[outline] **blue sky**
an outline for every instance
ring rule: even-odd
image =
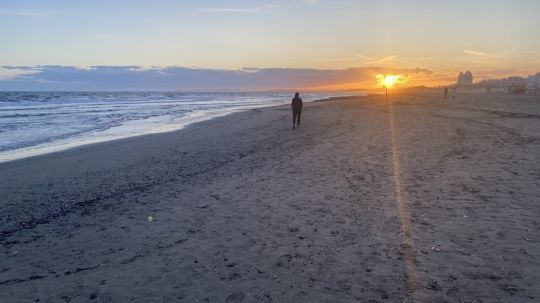
[[[132,0],[104,1],[0,0],[0,66],[30,66],[47,65],[80,66],[112,65],[117,66],[176,66],[221,69],[239,69],[243,67],[340,69],[372,67],[410,69],[423,68],[443,73],[469,69],[479,72],[514,70],[524,72],[540,71],[540,17],[540,0],[505,1],[497,0],[441,1],[433,0],[389,1],[320,0],[260,1],[150,1]],[[5,78],[12,74],[13,70],[0,69],[0,76]]]

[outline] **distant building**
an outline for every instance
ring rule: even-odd
[[[538,74],[528,76],[526,80],[526,93],[539,93],[540,91],[540,73],[536,73]]]
[[[461,72],[459,74],[457,82],[457,86],[463,87],[468,86],[472,86],[473,82],[473,76],[471,72],[469,71],[465,71],[465,73]]]
[[[526,93],[536,93],[540,92],[540,73],[532,76],[527,77],[521,77],[517,76],[505,78],[497,79],[489,79],[481,81],[480,84],[481,86],[485,87],[487,92],[502,91],[509,93],[519,94]]]
[[[523,77],[510,77],[508,78],[509,82],[508,91],[510,93],[514,93],[521,94],[526,92],[527,82],[527,80]]]

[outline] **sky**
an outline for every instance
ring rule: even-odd
[[[219,1],[67,0],[0,0],[0,89],[48,89],[66,87],[83,87],[99,90],[99,85],[90,81],[104,75],[121,77],[130,72],[143,79],[156,81],[156,88],[176,89],[170,74],[184,74],[178,81],[185,81],[187,71],[193,71],[193,76],[206,77],[230,72],[243,73],[246,79],[259,73],[274,74],[277,69],[291,78],[290,86],[326,88],[375,85],[373,73],[390,71],[407,74],[412,84],[446,84],[454,81],[459,71],[471,70],[477,79],[513,75],[525,75],[540,72],[540,0],[455,0],[451,1],[427,0],[317,0]],[[294,82],[294,76],[308,71],[317,80],[310,84],[303,79]],[[192,84],[191,88],[221,86],[209,82],[202,85]],[[241,80],[224,88],[243,89]],[[286,83],[269,83],[268,89]],[[265,84],[250,80],[258,88]],[[349,77],[328,77],[335,73]],[[159,76],[168,77],[166,86]],[[119,79],[123,87],[131,86]],[[244,88],[256,88],[246,84]]]

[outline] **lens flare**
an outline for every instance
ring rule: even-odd
[[[396,84],[403,82],[404,78],[402,75],[394,75],[390,74],[390,75],[379,74],[375,76],[379,84],[384,87],[389,88],[393,87]]]

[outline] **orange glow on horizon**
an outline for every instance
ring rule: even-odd
[[[373,72],[367,70],[345,76],[336,76],[335,79],[330,78],[326,78],[327,84],[322,81],[318,81],[312,85],[306,84],[307,85],[293,88],[313,92],[344,91],[360,91],[379,90],[385,87],[390,88],[395,91],[404,88],[437,88],[441,86],[448,86],[456,83],[459,71],[421,72],[402,71],[396,68],[390,69],[386,70],[380,70]],[[479,72],[474,74],[476,81],[491,78],[506,77],[514,75],[526,76],[532,73],[527,71],[521,72],[512,71],[503,73],[486,73]]]

